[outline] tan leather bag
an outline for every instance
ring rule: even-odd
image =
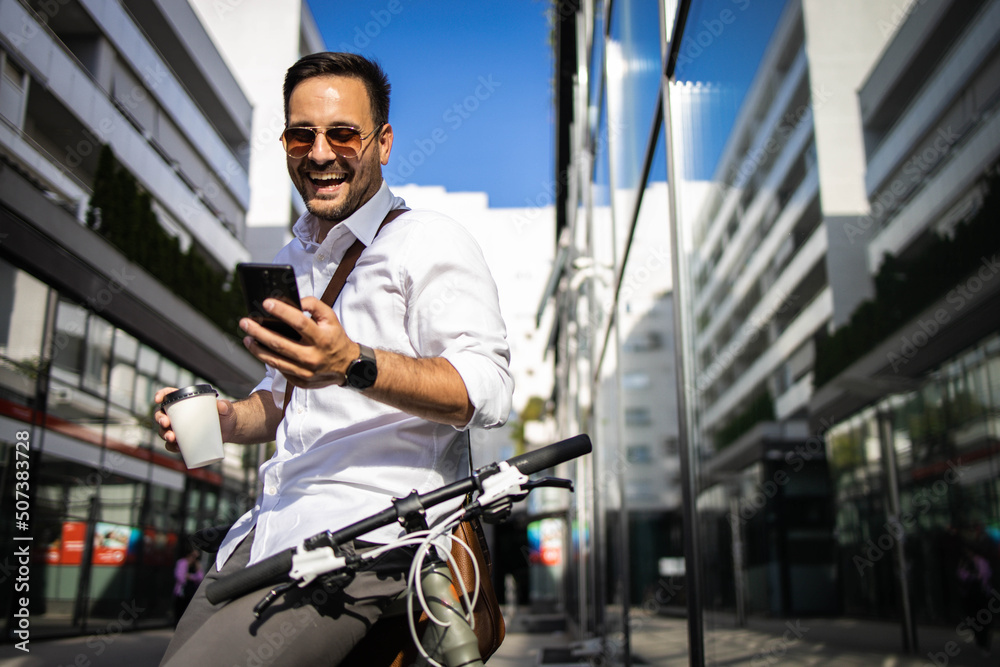
[[[469,545],[479,565],[480,577],[479,595],[473,613],[480,654],[484,662],[499,648],[505,636],[505,624],[492,582],[491,576],[492,564],[480,519],[463,520],[452,533]],[[419,653],[410,635],[408,621],[404,614],[380,619],[341,664],[341,667],[404,667],[415,663]],[[475,581],[475,574],[469,554],[459,545],[453,543],[452,554],[457,562],[458,571],[451,567],[453,580],[462,580],[471,594]],[[417,625],[418,633],[422,636],[428,622],[426,614],[421,613]]]

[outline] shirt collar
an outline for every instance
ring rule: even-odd
[[[393,195],[384,179],[377,193],[350,216],[333,227],[324,244],[340,236],[348,230],[366,246],[371,244],[383,220],[390,210],[405,206],[405,202],[400,198]],[[313,214],[307,211],[294,225],[292,231],[296,238],[306,246],[314,245],[319,223]]]

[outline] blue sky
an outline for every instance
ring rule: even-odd
[[[389,184],[443,185],[450,191],[486,191],[493,207],[533,206],[542,194],[551,193],[554,181],[553,58],[545,0],[307,0],[328,49],[353,51],[377,59],[388,73],[392,87],[390,118],[395,134],[393,153],[384,173]],[[785,0],[708,0],[694,3],[681,53],[687,58],[678,69],[678,78],[716,83],[732,91],[731,106],[717,111],[705,142],[707,170],[699,176],[711,178],[714,163],[781,9]],[[634,3],[633,9],[640,17],[657,3],[649,0],[650,8]],[[652,177],[662,180],[665,171],[657,164]],[[642,120],[640,132],[644,141],[649,119]]]
[[[377,59],[387,72],[392,88],[390,119],[395,134],[392,157],[384,173],[389,184],[444,185],[449,191],[488,191],[491,206],[524,206],[554,180],[554,121],[552,81],[553,65],[545,0],[307,0],[328,49],[353,51]]]

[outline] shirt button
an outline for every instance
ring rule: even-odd
[[[305,411],[304,410],[302,407],[298,407],[296,411],[298,415],[299,414],[301,414]]]
[[[276,487],[272,486],[268,486],[266,490],[267,494],[270,495],[276,495],[277,491]]]
[[[326,260],[326,255],[321,253],[317,255],[317,259],[322,262]]]

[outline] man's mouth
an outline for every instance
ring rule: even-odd
[[[345,182],[347,178],[347,174],[343,173],[317,172],[308,172],[307,176],[310,182],[320,191],[329,189],[333,189]]]

